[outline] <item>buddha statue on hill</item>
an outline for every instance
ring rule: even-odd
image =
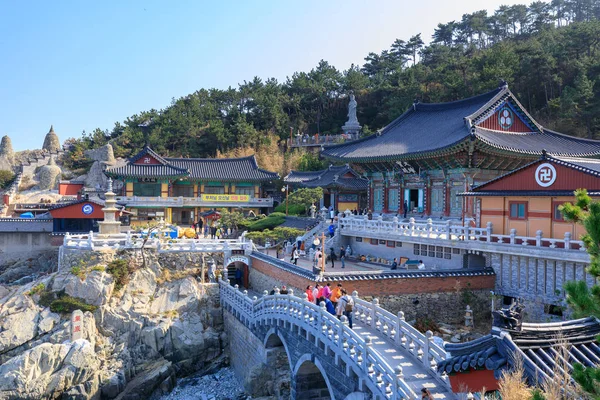
[[[356,139],[360,131],[361,127],[358,121],[357,114],[357,103],[354,94],[351,92],[349,96],[348,112],[347,117],[348,115],[348,121],[341,127],[344,133],[352,136],[351,139]]]

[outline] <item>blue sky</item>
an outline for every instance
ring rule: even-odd
[[[502,4],[523,3],[519,1],[436,0],[415,2],[401,1],[316,0],[288,1],[183,1],[128,0],[124,1],[0,1],[0,135],[10,135],[15,150],[40,148],[51,123],[62,141],[70,137],[80,137],[82,130],[111,129],[115,122],[140,111],[167,107],[173,97],[178,98],[203,87],[227,88],[257,76],[263,78],[274,77],[281,81],[296,71],[308,71],[323,58],[343,71],[353,63],[361,65],[368,52],[385,50],[397,38],[405,39],[420,32],[427,41],[438,22],[460,19],[462,14],[485,8],[492,11]]]

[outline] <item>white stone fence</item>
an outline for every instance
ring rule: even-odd
[[[419,399],[420,395],[416,394],[404,380],[403,371],[401,364],[392,366],[376,351],[371,349],[372,345],[370,338],[360,336],[348,327],[346,316],[339,319],[326,311],[324,302],[320,307],[307,300],[307,294],[303,298],[295,297],[292,289],[285,295],[279,294],[278,289],[274,295],[268,295],[266,291],[260,299],[256,297],[250,298],[246,290],[242,292],[225,281],[220,280],[221,303],[249,328],[263,324],[288,326],[291,331],[301,335],[303,330],[312,335],[335,354],[336,363],[341,359],[344,363],[352,368],[358,377],[363,380],[377,398],[390,399]],[[397,317],[378,306],[377,299],[372,303],[359,299],[356,291],[352,294],[355,302],[353,317],[386,335],[396,345],[403,348],[421,363],[423,373],[434,376],[448,386],[447,379],[436,374],[436,363],[446,357],[446,352],[432,341],[432,334],[429,330],[425,336],[405,321],[401,312]]]
[[[480,228],[458,225],[453,225],[453,221],[448,221],[444,224],[436,224],[429,218],[426,223],[416,223],[414,218],[410,218],[408,223],[399,221],[397,216],[390,221],[384,221],[381,216],[371,220],[364,216],[347,216],[338,220],[340,231],[345,235],[351,236],[371,233],[388,236],[390,240],[402,241],[403,236],[445,240],[470,241],[493,243],[500,245],[510,245],[531,246],[555,249],[563,249],[575,251],[586,251],[582,241],[572,240],[570,232],[566,232],[563,239],[553,238],[544,238],[541,230],[536,231],[536,237],[518,236],[516,229],[511,229],[508,235],[493,234],[493,225],[490,221],[485,228]]]
[[[155,237],[148,239],[144,245],[144,237],[139,233],[130,232],[103,237],[96,233],[90,232],[87,234],[81,234],[73,235],[66,232],[63,242],[63,247],[69,249],[93,250],[112,249],[139,249],[143,247],[146,249],[156,249],[159,253],[174,252],[223,252],[233,250],[243,250],[247,252],[252,252],[252,241],[243,236],[237,239],[225,239],[217,240],[195,239],[182,238],[178,239],[160,239]]]

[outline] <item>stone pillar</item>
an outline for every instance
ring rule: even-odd
[[[105,206],[103,209],[104,216],[104,220],[99,222],[99,235],[103,236],[107,236],[120,233],[120,228],[121,222],[116,220],[116,214],[119,210],[115,207],[116,203],[115,197],[116,195],[113,191],[112,184],[112,180],[113,179],[109,178],[108,183],[108,190],[105,195],[106,197],[105,202]]]
[[[83,312],[80,310],[76,310],[72,312],[71,325],[71,341],[73,341],[84,338],[83,329]]]

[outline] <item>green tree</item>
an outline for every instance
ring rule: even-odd
[[[321,170],[325,168],[325,162],[321,161],[317,153],[309,152],[305,152],[300,158],[298,169],[301,171],[317,171]]]
[[[323,189],[319,187],[317,188],[302,188],[297,190],[293,192],[289,195],[288,200],[290,205],[299,205],[303,206],[305,210],[305,214],[308,215],[310,206],[313,204],[317,204],[323,196]]]
[[[600,202],[592,200],[585,189],[577,189],[575,193],[575,202],[562,204],[559,208],[566,220],[581,224],[587,232],[581,238],[590,257],[590,262],[587,272],[597,280],[600,275]],[[567,302],[571,309],[575,318],[593,316],[600,319],[600,287],[596,284],[590,289],[585,281],[571,281],[564,284],[567,297]],[[596,398],[600,398],[600,368],[588,367],[575,363],[573,374],[575,381],[581,385],[585,391],[591,394]]]
[[[12,183],[15,177],[15,175],[12,171],[6,170],[0,170],[0,188],[4,189]]]

